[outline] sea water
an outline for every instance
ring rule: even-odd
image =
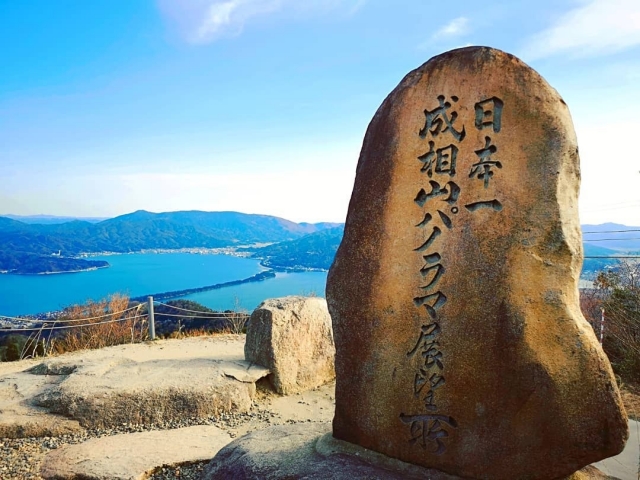
[[[192,300],[217,310],[236,309],[243,309],[250,312],[264,300],[268,298],[274,298],[292,295],[315,296],[324,297],[327,272],[304,272],[286,273],[276,272],[276,278],[260,282],[253,282],[225,288],[196,293],[182,297],[188,300]]]
[[[246,278],[265,270],[257,260],[224,255],[205,255],[181,253],[169,253],[163,254],[148,253],[138,254],[113,255],[93,258],[108,261],[111,266],[104,269],[75,273],[43,275],[0,275],[0,315],[14,316],[58,310],[66,306],[84,302],[89,299],[98,300],[115,293],[121,293],[133,297],[206,286]],[[273,279],[184,296],[215,310],[232,309],[238,303],[247,310],[251,310],[264,299],[279,296],[302,294],[315,294],[324,297],[324,286],[326,282],[326,272],[303,272],[299,273],[280,273]]]

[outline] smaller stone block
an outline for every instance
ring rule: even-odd
[[[284,395],[305,391],[327,383],[335,378],[334,356],[335,352],[331,320],[325,299],[314,297],[289,297],[266,300],[252,313],[247,330],[245,349],[245,360],[268,368],[272,373],[268,377],[272,385],[277,392]]]
[[[215,455],[230,439],[229,434],[214,426],[195,426],[175,430],[132,433],[91,439],[83,443],[75,445],[67,445],[51,452],[44,458],[41,468],[41,477],[46,480],[78,479],[93,480],[135,480],[147,478],[147,474],[156,468],[206,460]]]

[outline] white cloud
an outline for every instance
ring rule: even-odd
[[[459,17],[452,20],[446,25],[437,31],[433,36],[434,40],[443,37],[441,36],[450,37],[459,36],[467,33],[468,29],[468,19],[465,17]]]
[[[583,0],[580,6],[561,16],[552,26],[529,39],[521,55],[525,60],[529,61],[561,53],[577,56],[593,56],[622,50],[633,46],[640,45],[640,0]]]
[[[418,50],[430,50],[437,46],[440,47],[445,44],[449,45],[452,39],[462,36],[469,32],[469,20],[465,17],[457,17],[435,32],[430,38],[430,39],[418,45]],[[472,44],[467,44],[465,46],[469,46]],[[451,49],[453,47],[449,47],[447,50]]]
[[[245,25],[267,15],[279,13],[299,16],[343,9],[347,15],[352,15],[358,12],[365,5],[367,0],[308,0],[301,2],[294,0],[157,0],[161,10],[168,18],[177,23],[184,36],[192,43],[201,44],[209,43],[223,37],[234,36],[241,33]]]
[[[207,43],[217,38],[226,34],[235,34],[240,33],[246,21],[254,17],[276,11],[281,8],[283,4],[283,0],[232,0],[224,2],[212,2],[209,6],[200,24],[195,31],[193,38],[196,43]]]

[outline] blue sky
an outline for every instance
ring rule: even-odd
[[[377,107],[404,75],[438,53],[465,45],[488,45],[514,53],[540,72],[562,95],[571,109],[580,145],[583,179],[580,209],[582,223],[616,222],[640,225],[640,155],[634,141],[640,131],[640,0],[527,0],[435,2],[420,0],[90,0],[0,0],[0,213],[112,216],[139,209],[166,211],[190,209],[229,210],[277,215],[296,221],[344,221],[362,137]]]

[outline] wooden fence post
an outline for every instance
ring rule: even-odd
[[[149,295],[148,300],[148,310],[149,328],[149,332],[150,340],[155,340],[155,329],[154,308],[153,297]]]

